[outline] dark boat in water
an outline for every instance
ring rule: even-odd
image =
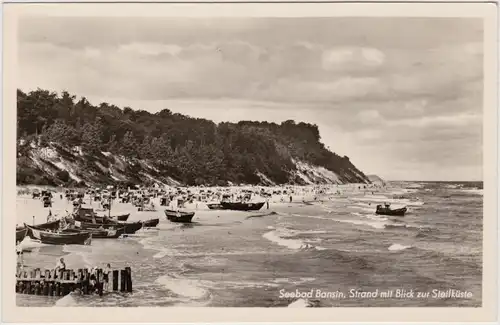
[[[143,222],[143,227],[156,227],[159,223],[159,218],[154,218],[156,219],[151,219]]]
[[[376,210],[376,214],[378,215],[397,216],[404,216],[407,211],[407,207],[400,208],[396,209],[392,209],[391,210],[390,205],[381,206],[383,205],[377,205]]]
[[[28,230],[28,228],[26,227],[18,227],[20,228],[16,228],[16,245],[18,242],[22,242],[25,237],[26,237]]]
[[[164,211],[167,218],[169,220],[172,222],[183,223],[191,223],[193,218],[195,214],[195,212],[181,211],[171,210],[167,209]]]
[[[125,223],[107,224],[93,223],[81,222],[81,228],[86,230],[89,229],[96,229],[100,228],[104,229],[117,228],[123,228],[125,234],[133,234],[139,230],[143,227],[143,223],[139,221],[140,222]]]
[[[261,209],[265,203],[265,202],[252,203],[250,202],[224,202],[224,201],[219,204],[221,205],[223,209],[227,210],[248,211],[256,211]]]
[[[42,243],[47,244],[59,245],[78,244],[83,245],[88,244],[91,237],[91,233],[89,232],[68,233],[62,232],[53,232],[25,225],[32,231],[34,237],[42,242]]]
[[[208,208],[211,210],[219,210],[223,209],[222,205],[218,203],[210,203],[212,204],[207,204]]]

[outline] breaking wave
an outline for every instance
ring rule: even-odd
[[[390,251],[399,251],[407,249],[413,247],[409,245],[408,246],[406,245],[399,244],[395,243],[397,244],[393,244],[387,249]]]
[[[209,291],[201,287],[201,286],[198,280],[193,280],[180,278],[167,275],[165,275],[156,279],[156,283],[161,285],[168,290],[179,296],[185,297],[193,299],[200,299],[209,297],[210,295]]]
[[[283,228],[280,229],[274,230],[265,233],[262,237],[280,246],[286,247],[293,250],[315,249],[318,250],[325,250],[325,248],[313,245],[310,243],[302,239],[290,238],[299,234],[320,234],[326,232],[318,230],[304,231],[300,231]],[[316,241],[316,239],[312,239],[312,241]]]

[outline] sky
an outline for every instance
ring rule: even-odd
[[[290,119],[318,125],[322,142],[332,151],[349,157],[352,163],[366,174],[375,174],[387,180],[434,180],[453,181],[482,180],[483,62],[483,20],[472,18],[183,18],[85,17],[31,17],[20,19],[18,49],[18,87],[26,92],[40,88],[59,92],[65,90],[80,97],[85,96],[94,106],[102,102],[155,112],[165,108],[194,117],[208,118],[216,122],[250,120],[279,122]]]

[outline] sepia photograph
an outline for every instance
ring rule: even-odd
[[[15,204],[10,200],[11,233],[16,222],[15,256],[15,285],[2,288],[14,295],[16,307],[264,307],[268,308],[395,307],[484,307],[484,231],[487,217],[495,228],[495,213],[485,216],[485,187],[486,114],[485,97],[485,21],[484,17],[327,16],[189,15],[114,15],[108,10],[97,15],[44,13],[16,16],[15,91],[15,139],[8,140],[15,149]]]

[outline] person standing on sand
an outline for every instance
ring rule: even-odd
[[[269,208],[269,199],[267,196],[266,201],[266,206],[268,210]]]

